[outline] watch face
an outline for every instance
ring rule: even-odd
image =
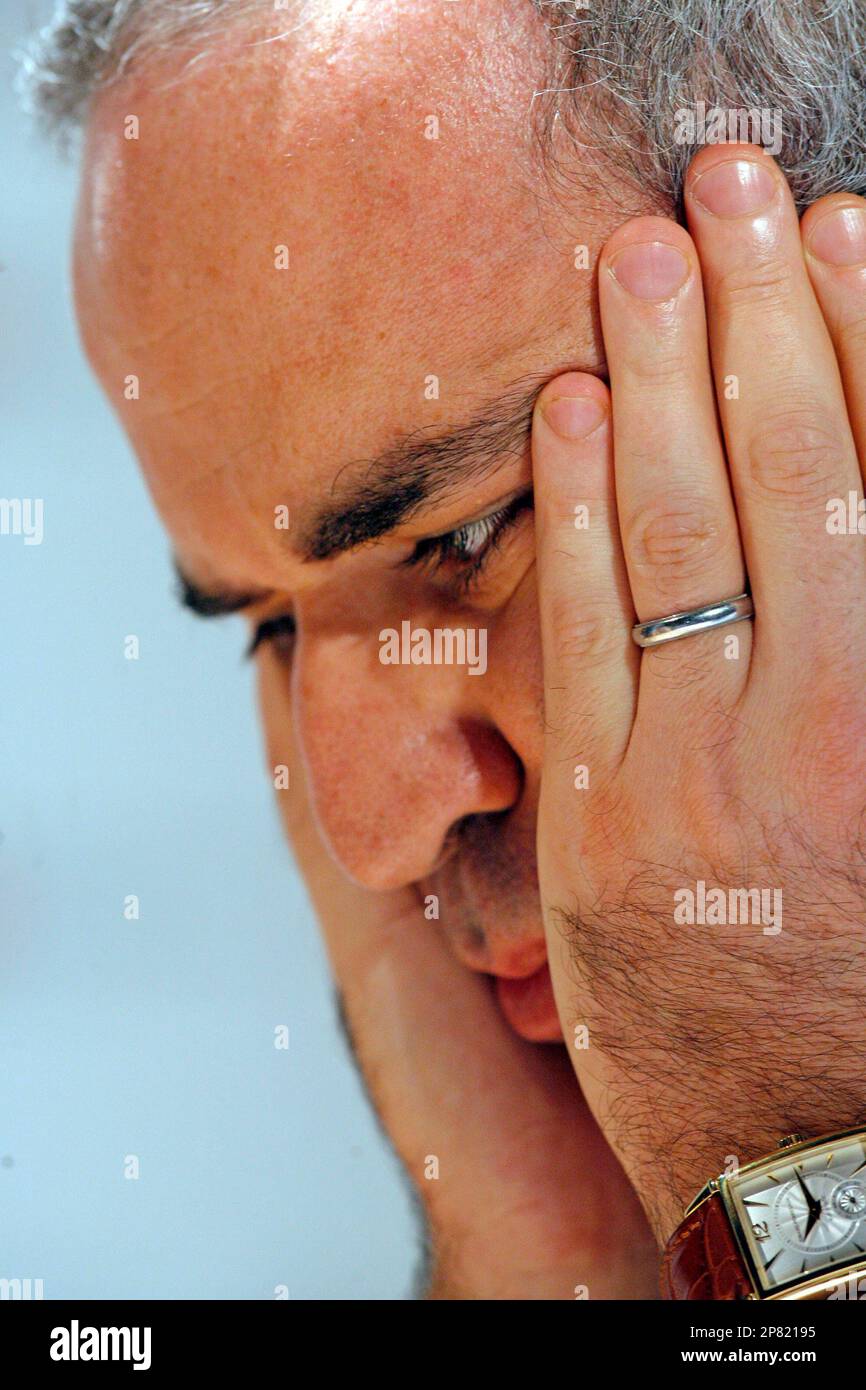
[[[866,1259],[866,1147],[861,1139],[840,1139],[809,1148],[804,1154],[782,1152],[774,1161],[725,1179],[726,1195],[736,1214],[763,1291],[770,1292],[807,1278],[815,1278],[835,1267]]]

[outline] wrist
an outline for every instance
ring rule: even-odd
[[[811,1136],[794,1133],[783,1137],[759,1157],[711,1181],[697,1194],[665,1248],[662,1281],[668,1295],[676,1299],[815,1298],[861,1297],[859,1280],[866,1271],[866,1129],[862,1126]],[[856,1280],[856,1292],[851,1292],[851,1281]]]
[[[736,1174],[738,1169],[774,1152],[784,1136],[798,1132],[808,1139],[851,1129],[866,1115],[866,1103],[858,1113],[844,1112],[828,1105],[804,1105],[756,1119],[759,1105],[755,1100],[750,1117],[740,1113],[728,1119],[701,1117],[692,1129],[684,1130],[673,1142],[667,1137],[654,1144],[650,1151],[632,1152],[627,1168],[646,1211],[649,1223],[661,1248],[680,1224],[687,1207],[710,1180]]]

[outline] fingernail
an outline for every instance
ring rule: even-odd
[[[544,401],[541,408],[544,418],[556,434],[566,439],[578,439],[585,438],[601,425],[606,418],[606,412],[598,401],[590,397],[571,397],[559,396]]]
[[[808,249],[818,258],[832,265],[845,266],[866,262],[866,214],[861,207],[850,207],[835,210],[819,221],[808,238]]]
[[[689,265],[684,255],[676,248],[668,244],[659,242],[632,244],[616,253],[609,264],[609,269],[620,284],[629,292],[640,299],[661,301],[671,298],[683,285],[689,274]]]
[[[714,167],[698,177],[691,187],[692,198],[713,215],[730,218],[756,214],[772,200],[777,188],[777,178],[766,165],[750,160],[731,160]]]

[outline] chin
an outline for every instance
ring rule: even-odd
[[[565,1042],[556,1008],[548,966],[546,962],[540,969],[530,976],[518,979],[509,979],[499,976],[495,977],[495,988],[499,1006],[507,1022],[520,1037],[530,1042]]]

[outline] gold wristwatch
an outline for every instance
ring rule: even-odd
[[[662,1273],[663,1292],[672,1299],[866,1299],[866,1129],[861,1128],[810,1139],[796,1133],[785,1138],[773,1154],[709,1181],[686,1210],[685,1218],[666,1247]]]

